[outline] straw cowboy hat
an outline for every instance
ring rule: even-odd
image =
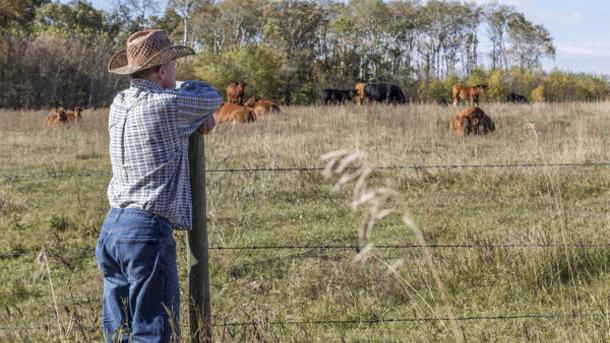
[[[163,30],[144,30],[132,34],[127,40],[126,49],[115,54],[111,59],[108,66],[108,71],[112,73],[123,75],[128,75],[152,67],[165,64],[178,58],[195,54],[193,49],[185,46],[173,45]]]

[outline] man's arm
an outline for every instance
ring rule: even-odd
[[[206,133],[212,130],[214,126],[213,114],[222,104],[223,100],[218,91],[211,86],[201,81],[187,81],[179,84],[175,90],[177,109],[178,113],[176,118],[181,129],[186,130],[185,134],[189,135],[197,129],[202,133]]]
[[[203,122],[198,128],[198,132],[201,134],[207,134],[216,126],[215,119],[213,116],[209,116],[205,118]]]

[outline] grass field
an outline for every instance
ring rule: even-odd
[[[351,263],[357,253],[354,249],[210,250],[211,291],[216,341],[380,342],[395,341],[457,341],[456,335],[468,341],[575,341],[610,341],[610,281],[610,247],[591,248],[558,246],[466,249],[371,249],[365,262]],[[0,111],[0,254],[19,253],[0,258],[0,342],[99,342],[101,278],[92,252],[100,225],[108,210],[106,191],[109,178],[107,110],[88,110],[79,127],[44,128],[44,111]],[[486,137],[459,137],[449,134],[448,121],[455,109],[428,105],[354,107],[294,107],[250,125],[222,125],[206,138],[206,162],[208,169],[302,167],[324,166],[319,156],[339,148],[364,153],[356,165],[558,163],[610,161],[610,102],[524,105],[490,104],[482,106],[496,122],[497,132]],[[521,244],[610,243],[610,170],[606,167],[539,168],[376,170],[366,179],[369,187],[388,187],[398,192],[389,203],[412,217],[428,244]],[[207,179],[209,244],[216,247],[282,245],[357,245],[364,212],[351,209],[353,183],[333,192],[335,178],[325,179],[319,171],[295,173],[209,173]],[[375,244],[418,244],[418,237],[396,212],[377,222],[369,240]],[[187,333],[184,233],[176,233],[182,286],[182,332]],[[436,319],[452,315],[464,319],[468,317],[551,315],[546,317],[459,320],[453,323]],[[423,318],[432,320],[373,323],[310,323],[314,321],[356,321]],[[43,245],[50,253],[47,265],[35,259]],[[222,324],[259,321],[260,325],[226,326]],[[404,262],[393,274],[387,271],[398,259]],[[424,259],[428,250],[432,263]]]

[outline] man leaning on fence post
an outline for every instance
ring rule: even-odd
[[[188,155],[188,137],[196,131],[206,135],[215,125],[213,114],[222,103],[222,96],[212,87],[199,81],[176,82],[176,59],[193,54],[193,50],[187,47],[173,45],[163,30],[147,30],[135,33],[127,39],[126,49],[112,56],[108,68],[109,72],[124,75],[130,75],[130,88],[117,94],[111,105],[109,119],[110,153],[112,176],[108,189],[108,196],[111,209],[102,226],[96,249],[96,258],[103,277],[102,329],[108,342],[166,342],[179,337],[179,285],[173,229],[190,229],[192,215]]]

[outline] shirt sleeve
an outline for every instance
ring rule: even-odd
[[[194,132],[207,116],[211,116],[223,103],[223,99],[219,92],[211,86],[201,81],[186,81],[177,83],[177,87],[174,91],[177,110],[177,114],[176,121],[181,132],[188,136]]]

